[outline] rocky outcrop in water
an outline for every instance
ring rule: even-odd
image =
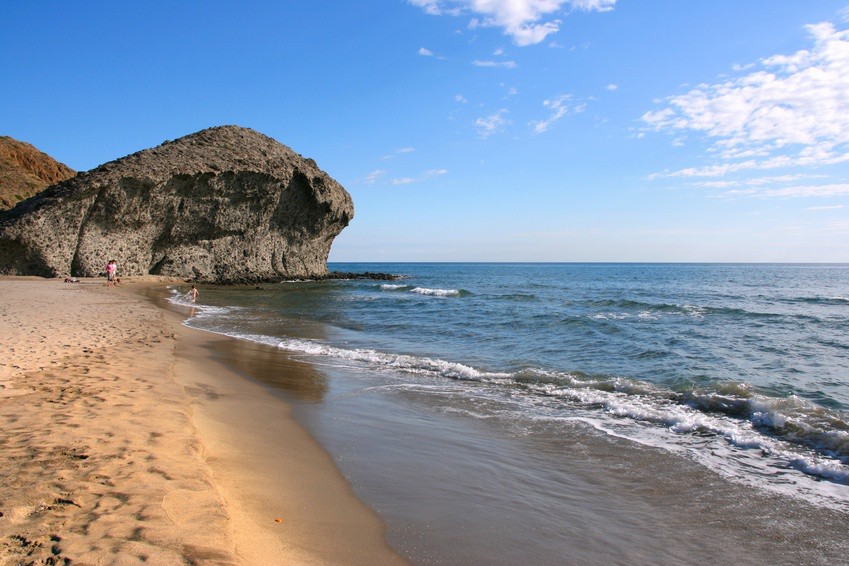
[[[346,190],[309,160],[269,137],[247,128],[225,126],[208,129],[122,158],[58,184],[0,214],[0,274],[54,276],[69,274],[80,277],[100,275],[109,259],[116,259],[122,275],[163,275],[216,283],[237,283],[326,276],[326,260],[333,240],[354,216],[353,203]]]

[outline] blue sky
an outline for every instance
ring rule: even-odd
[[[333,244],[330,261],[849,261],[849,2],[691,0],[361,0],[356,2],[294,0],[278,2],[26,2],[6,3],[0,23],[1,76],[0,133],[26,141],[80,171],[213,125],[234,124],[255,128],[313,159],[352,193],[357,216]]]

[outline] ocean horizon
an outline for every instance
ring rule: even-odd
[[[314,367],[315,383],[281,386],[282,376],[272,377],[269,387],[294,403],[299,420],[326,447],[359,496],[387,521],[390,543],[415,563],[514,563],[519,560],[552,565],[567,556],[582,563],[627,563],[634,555],[658,563],[691,563],[702,558],[749,563],[752,551],[781,563],[790,555],[807,564],[847,552],[849,501],[849,296],[848,264],[704,263],[493,263],[489,262],[395,263],[329,263],[330,271],[377,271],[402,275],[398,281],[353,280],[284,282],[255,288],[204,287],[198,305],[186,302],[183,287],[172,288],[171,304],[194,311],[184,324],[235,338],[244,345],[245,358],[284,356]],[[712,548],[714,537],[728,537],[737,546]],[[778,537],[781,542],[765,546],[758,538]],[[657,529],[677,530],[658,541]]]

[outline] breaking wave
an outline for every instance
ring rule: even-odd
[[[771,398],[753,392],[751,387],[743,383],[721,384],[712,390],[692,389],[676,391],[645,382],[618,377],[592,376],[530,368],[514,372],[484,370],[461,363],[430,357],[382,352],[372,349],[348,349],[313,340],[289,338],[283,339],[262,335],[229,333],[231,337],[262,343],[295,353],[360,363],[372,368],[489,385],[506,390],[512,400],[522,396],[524,401],[559,418],[572,411],[579,410],[609,418],[662,427],[677,436],[718,437],[736,449],[760,451],[761,456],[781,466],[795,469],[814,478],[849,485],[849,423],[843,414],[814,405],[797,397]]]
[[[447,297],[456,297],[465,296],[470,294],[466,291],[455,289],[436,289],[421,287],[415,287],[410,285],[398,284],[380,284],[380,289],[384,291],[409,292],[424,296]]]

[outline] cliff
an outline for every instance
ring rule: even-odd
[[[51,185],[74,176],[77,172],[52,158],[31,145],[7,136],[0,136],[0,210],[10,209],[19,202],[36,194]]]
[[[211,128],[108,163],[53,186],[0,215],[0,273],[52,277],[68,274],[79,277],[100,275],[108,259],[117,259],[120,275],[164,275],[217,283],[271,281],[295,277],[321,277],[327,274],[326,260],[333,240],[353,217],[353,204],[349,194],[310,159],[306,159],[280,143],[253,130],[234,126]]]

